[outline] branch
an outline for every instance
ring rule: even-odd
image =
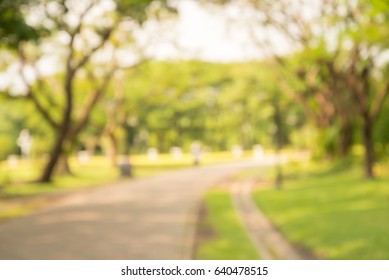
[[[109,38],[114,28],[111,28],[102,36],[101,41],[99,44],[94,47],[86,54],[81,58],[79,62],[75,65],[74,70],[75,71],[76,71],[86,64],[94,53],[102,47],[104,47],[103,46]]]
[[[54,92],[61,92],[63,90],[58,84],[55,80],[55,77],[51,76],[47,78],[47,86],[51,87],[52,88]],[[59,108],[59,104],[52,98],[50,96],[48,100],[50,104],[50,105],[54,107]]]
[[[69,54],[66,63],[66,74],[64,82],[64,92],[66,100],[66,105],[64,113],[64,117],[65,117],[64,121],[70,120],[72,111],[73,103],[73,80],[78,68],[73,66],[74,62],[73,63],[75,49],[74,46],[74,42],[76,35],[80,33],[83,24],[83,20],[85,16],[94,5],[94,0],[90,4],[80,16],[79,18],[79,22],[77,26],[73,31],[74,32],[69,32],[71,38],[69,46]]]
[[[107,73],[103,79],[103,83],[92,93],[89,95],[85,105],[81,114],[80,120],[72,131],[71,134],[74,136],[78,135],[83,128],[88,124],[91,113],[91,112],[97,103],[98,101],[105,92],[108,85],[112,76],[116,70],[118,68],[114,67]],[[90,74],[90,79],[92,79],[92,85],[95,81],[95,79]]]
[[[359,59],[359,47],[360,46],[356,45],[351,55],[350,56],[351,62],[349,66],[348,64],[348,70],[346,73],[346,81],[350,89],[351,96],[354,100],[356,104],[358,104],[359,109],[362,114],[365,113],[366,105],[366,98],[360,87],[360,82],[362,81],[358,80],[362,77],[358,77],[357,68],[357,62]]]
[[[310,119],[314,119],[318,124],[319,121],[319,117],[315,111],[308,105],[307,95],[309,95],[309,88],[308,90],[307,88],[305,93],[301,92],[295,92],[287,83],[284,79],[280,79],[280,88],[285,92],[289,93],[290,96],[294,97],[297,101],[298,102],[302,104],[306,112]]]
[[[18,53],[21,61],[20,74],[23,81],[23,82],[27,88],[27,92],[26,97],[30,99],[33,103],[38,111],[41,115],[47,122],[52,128],[58,128],[59,126],[55,121],[53,117],[50,114],[47,108],[44,108],[44,107],[36,96],[32,89],[32,88],[28,83],[27,79],[24,73],[23,68],[26,64],[26,58],[21,46],[18,49]],[[39,83],[41,83],[40,79],[39,81],[38,79]]]
[[[60,108],[59,104],[55,102],[56,101],[52,98],[52,94],[45,94],[44,99],[46,99],[50,107]],[[41,95],[43,96],[43,95],[46,91],[44,90],[45,86],[45,84],[42,79],[37,79],[38,88]],[[34,65],[33,67],[38,77],[41,77],[41,73],[40,73],[38,68]],[[54,83],[51,83],[53,87],[56,87],[52,84]],[[49,80],[51,80],[52,82],[51,76]],[[47,89],[47,84],[46,87]],[[53,92],[52,90],[51,92]],[[57,89],[58,91],[58,88]]]
[[[77,67],[72,67],[73,60],[74,56],[74,42],[76,35],[80,33],[81,30],[83,25],[83,21],[86,15],[94,5],[94,1],[91,1],[89,5],[85,10],[80,16],[79,18],[79,22],[77,26],[73,31],[69,31],[70,39],[69,47],[70,49],[69,55],[66,62],[66,70],[67,74],[66,83],[67,83],[71,80],[74,75],[76,71]]]
[[[34,104],[38,111],[45,120],[52,128],[57,129],[59,126],[48,112],[48,110],[46,110],[38,100],[31,90],[31,88],[29,88],[27,95],[28,98],[32,100],[33,104]]]

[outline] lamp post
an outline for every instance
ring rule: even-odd
[[[29,159],[32,145],[32,138],[28,130],[29,129],[23,129],[20,133],[18,138],[17,141],[17,145],[20,147],[22,156],[23,157],[26,159]]]
[[[122,124],[122,127],[124,131],[123,144],[123,154],[119,162],[120,175],[123,177],[132,177],[133,173],[132,171],[133,167],[132,165],[129,157],[130,153],[130,146],[133,142],[134,137],[136,128],[138,124],[138,118],[135,116],[128,116]]]
[[[277,190],[281,189],[283,181],[283,177],[281,157],[281,150],[283,145],[282,124],[282,118],[279,101],[279,93],[277,92],[273,98],[272,100],[274,112],[273,116],[273,120],[275,127],[274,139],[275,143],[275,158],[276,162],[275,166],[276,170],[275,186]]]

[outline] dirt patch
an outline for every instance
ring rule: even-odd
[[[215,183],[212,187],[212,189],[219,190],[229,190],[231,182],[235,181],[234,180],[233,176],[229,176],[229,177],[224,178]]]
[[[323,258],[314,253],[304,246],[300,244],[293,243],[291,244],[295,250],[299,252],[299,253],[303,258],[305,260],[318,260],[323,259]]]

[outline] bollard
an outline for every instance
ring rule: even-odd
[[[120,176],[123,177],[132,177],[132,166],[128,158],[129,157],[122,157],[119,161],[118,168],[119,166]]]

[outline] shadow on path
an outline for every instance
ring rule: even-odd
[[[191,257],[190,253],[194,235],[194,225],[196,209],[201,196],[206,189],[226,177],[243,169],[259,166],[259,163],[251,160],[212,166],[192,168],[170,172],[162,175],[126,182],[117,183],[109,186],[70,195],[49,208],[25,217],[10,220],[0,224],[0,259],[187,259]]]

